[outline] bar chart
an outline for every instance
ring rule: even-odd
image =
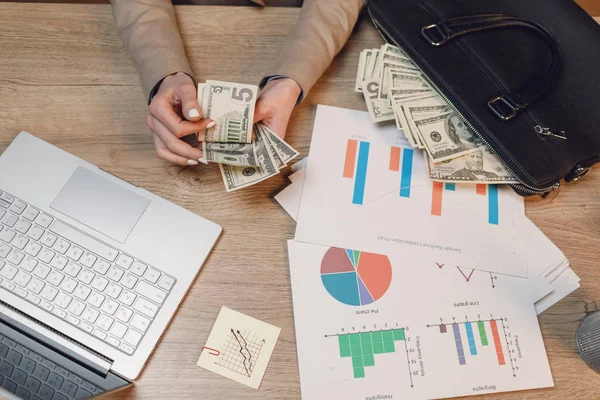
[[[358,205],[362,205],[364,201],[365,190],[366,186],[367,171],[369,158],[370,142],[359,141],[352,139],[348,139],[344,161],[343,178],[354,179],[354,186],[352,203]]]
[[[480,352],[488,349],[492,349],[490,345],[490,339],[493,344],[493,350],[496,355],[495,359],[498,366],[503,366],[507,365],[507,357],[510,362],[514,373],[515,369],[512,365],[512,360],[510,356],[506,357],[510,351],[507,336],[502,318],[485,320],[454,322],[427,325],[428,328],[438,328],[441,335],[450,336],[455,347],[459,366],[467,365],[467,356],[477,356]]]
[[[354,333],[348,333],[333,335],[327,335],[327,337],[338,337],[339,354],[341,358],[350,358],[352,362],[353,378],[365,378],[365,368],[370,367],[375,365],[375,356],[381,354],[401,352],[399,353],[406,353],[406,347],[404,343],[406,339],[405,328],[400,328]]]
[[[370,143],[365,141],[359,141],[352,138],[347,140],[342,177],[348,179],[354,179],[354,186],[352,196],[352,204],[359,205],[363,205],[365,197],[365,192],[367,184],[367,170],[369,165],[370,147]],[[414,153],[414,149],[395,146],[390,146],[389,171],[399,172],[399,189],[398,196],[410,199],[412,180]]]
[[[371,151],[371,142],[347,139],[342,178],[354,180],[352,195],[352,204],[360,206],[365,204],[365,193],[367,189],[367,171],[369,167],[369,159]],[[399,188],[398,195],[403,198],[410,199],[413,179],[414,150],[406,147],[390,146],[389,151],[389,160],[388,171],[399,172]],[[497,185],[476,184],[474,191],[475,196],[482,199],[487,198],[487,222],[492,225],[499,225],[499,194]],[[431,183],[431,204],[430,215],[439,217],[443,216],[443,198],[453,193],[444,194],[444,192],[456,192],[456,183],[435,182]]]
[[[367,181],[367,171],[369,163],[370,142],[348,139],[344,158],[343,177],[349,179],[354,179],[354,186],[352,196],[352,204],[359,205],[364,204]],[[389,171],[399,172],[399,197],[410,198],[412,181],[414,150],[410,148],[391,146],[389,154]],[[498,225],[499,219],[498,189],[497,185],[476,184],[475,193],[480,196],[487,197],[488,207],[488,224]],[[456,183],[432,182],[431,209],[431,215],[442,217],[444,191],[456,192]]]
[[[412,175],[414,150],[410,148],[403,148],[395,146],[392,146],[390,152],[389,170],[392,171],[400,172],[400,183],[399,196],[401,197],[410,198]]]
[[[488,224],[499,225],[499,210],[498,187],[497,185],[476,184],[475,194],[482,196],[487,196],[488,202]],[[444,196],[443,191],[456,191],[456,187],[454,183],[433,182],[432,187],[431,215],[442,217],[442,200]]]

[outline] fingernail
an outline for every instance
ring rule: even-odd
[[[198,162],[195,161],[190,159],[190,160],[187,161],[187,164],[190,165],[198,165]]]
[[[217,124],[215,123],[217,122],[214,121],[210,122],[207,126],[208,129],[212,128]]]
[[[200,116],[199,111],[196,109],[194,108],[189,110],[188,114],[190,118],[196,118]]]
[[[208,164],[208,161],[207,160],[203,158],[199,158],[198,161],[204,164]]]

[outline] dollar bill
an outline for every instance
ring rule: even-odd
[[[415,126],[424,144],[428,154],[434,162],[444,161],[477,151],[485,147],[483,143],[470,129],[458,114],[450,112],[431,117],[414,121]]]
[[[406,105],[400,104],[399,106],[411,132],[416,136],[421,144],[425,144],[424,143],[414,122],[415,120],[428,118],[445,113],[451,112],[452,108],[448,104],[438,105],[423,104],[419,105],[414,103],[411,105]]]
[[[413,147],[423,149],[423,144],[419,137],[418,133],[413,132],[410,125],[408,124],[400,106],[406,102],[411,102],[421,100],[432,96],[428,93],[425,93],[397,96],[392,99],[392,110],[393,110],[397,128],[403,132],[406,138]]]
[[[202,97],[200,101],[202,111],[204,116],[216,122],[215,126],[205,131],[205,141],[210,142],[233,143],[252,143],[254,109],[259,87],[252,85],[208,80],[202,87]]]
[[[397,74],[402,74],[415,76],[419,76],[418,70],[409,68],[392,63],[384,62],[382,68],[382,74],[380,78],[380,87],[378,97],[383,99],[387,99],[388,92],[392,84],[392,73]]]
[[[360,54],[355,84],[355,92],[359,93],[362,92],[362,84],[364,77],[365,73],[365,69],[368,62],[368,55],[372,51],[367,49],[361,52]]]
[[[256,126],[264,135],[268,141],[268,142],[275,150],[279,156],[283,163],[287,165],[290,161],[297,157],[300,153],[282,139],[274,132],[265,125],[259,122]]]
[[[377,52],[377,56],[372,66],[372,70],[370,72],[370,79],[379,78],[379,74],[381,65],[381,61],[383,56],[383,54],[378,48]]]
[[[260,127],[265,125],[261,124],[256,124],[254,127],[254,133],[255,137],[261,136],[260,142],[264,142],[267,148],[273,159],[278,170],[279,170],[286,166],[286,163],[283,161],[281,156],[274,145],[270,140],[267,133]],[[254,145],[256,146],[257,143],[255,139]]]
[[[363,83],[363,95],[365,99],[370,117],[372,122],[375,123],[394,119],[394,114],[390,102],[386,99],[382,99],[378,98],[379,86],[379,81],[376,77]]]
[[[435,93],[430,89],[411,89],[393,88],[389,88],[388,94],[388,98],[390,98],[393,104],[395,102],[397,97],[408,95],[424,94],[431,93]]]
[[[419,76],[411,75],[406,74],[397,72],[393,72],[391,75],[391,88],[412,88],[431,89],[428,83]]]
[[[396,111],[396,107],[399,103],[404,102],[421,99],[427,97],[429,97],[431,92],[427,91],[416,90],[411,93],[407,93],[399,95],[397,91],[394,92],[394,97],[388,97],[388,101],[395,113]],[[398,129],[402,129],[401,121],[397,121]],[[410,92],[409,90],[404,92]]]
[[[269,151],[262,135],[255,136],[256,153],[259,166],[250,166],[246,167],[240,166],[233,166],[225,164],[219,164],[220,169],[227,192],[231,192],[237,190],[250,186],[265,180],[279,173],[275,160]]]
[[[377,66],[380,54],[379,49],[372,49],[371,52],[371,56],[367,61],[367,63],[365,67],[365,73],[363,77],[363,83],[367,80],[373,79],[373,75],[376,67]]]
[[[405,59],[409,61],[410,61],[410,59],[403,50],[396,46],[391,44],[385,44],[381,47],[381,51],[383,51],[383,53],[389,53]]]
[[[383,65],[387,63],[393,64],[413,70],[419,71],[415,64],[411,61],[404,57],[391,52],[384,52],[380,51],[381,55],[380,58],[379,63],[375,72],[376,76],[381,78],[383,75]]]
[[[219,143],[203,142],[202,145],[203,155],[203,159],[207,161],[212,162],[238,166],[258,166],[255,144],[235,143]]]
[[[364,69],[364,65],[366,61],[365,55],[367,50],[363,50],[360,54],[359,59],[356,76],[355,85],[355,92],[359,92],[363,89],[361,89],[361,84],[360,84],[362,77]]]
[[[427,166],[429,174],[432,180],[444,182],[485,183],[500,183],[505,184],[518,183],[506,169],[500,160],[488,148],[484,148],[460,157],[454,158],[450,160],[435,163],[427,156]]]
[[[204,92],[206,85],[205,83],[198,83],[197,88],[197,98],[199,102],[203,102],[202,101],[204,95]]]
[[[410,136],[415,140],[418,148],[424,148],[424,143],[414,123],[414,119],[422,119],[431,117],[452,111],[449,105],[439,96],[430,92],[433,95],[427,95],[409,99],[398,101],[393,106],[401,125],[404,130],[409,132]]]

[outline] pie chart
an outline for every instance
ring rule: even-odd
[[[323,284],[328,293],[334,298],[344,304],[352,306],[362,306],[370,304],[381,298],[387,291],[391,282],[392,272],[390,261],[387,256],[353,250],[337,248],[330,248],[325,254],[322,260],[320,272]]]

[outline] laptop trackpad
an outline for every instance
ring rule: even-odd
[[[121,243],[125,242],[131,231],[150,203],[148,199],[142,197],[83,167],[79,167],[74,173],[53,202],[50,207],[107,236]]]

